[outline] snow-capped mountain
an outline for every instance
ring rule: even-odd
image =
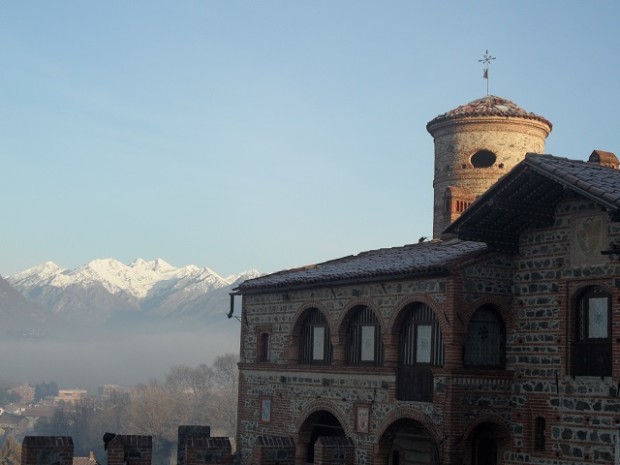
[[[258,272],[253,270],[224,278],[208,268],[191,265],[180,268],[175,267],[161,259],[148,261],[138,259],[127,265],[117,260],[110,258],[94,260],[83,266],[69,270],[60,267],[51,261],[7,277],[7,281],[28,299],[54,312],[84,322],[103,323],[113,318],[120,321],[130,314],[134,317],[174,317],[195,319],[228,312],[229,292],[241,281],[258,276]]]

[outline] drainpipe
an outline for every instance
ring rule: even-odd
[[[617,427],[616,437],[615,452],[615,459],[614,464],[616,465],[620,465],[620,424],[618,424]]]

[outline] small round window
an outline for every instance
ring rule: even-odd
[[[493,166],[496,161],[496,155],[492,152],[488,150],[480,150],[471,157],[471,161],[472,165],[476,168],[481,168]]]

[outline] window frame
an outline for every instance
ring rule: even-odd
[[[299,339],[298,350],[298,363],[306,365],[323,365],[330,364],[332,360],[333,350],[331,343],[329,325],[325,316],[322,311],[315,307],[312,307],[305,310],[301,317],[298,335]],[[316,329],[321,327],[323,340],[322,349],[322,358],[315,358],[316,344]]]
[[[351,311],[346,328],[346,339],[347,343],[346,358],[347,365],[354,366],[379,366],[383,365],[383,346],[381,326],[379,320],[376,315],[370,307],[364,305],[360,305],[353,308]],[[368,353],[368,349],[369,339],[367,335],[369,328],[373,328],[372,349],[372,359],[364,358]]]
[[[545,451],[546,447],[546,419],[541,416],[536,416],[534,423],[534,442],[533,446],[534,451]]]
[[[479,307],[474,311],[468,323],[467,332],[463,349],[463,366],[466,368],[497,370],[501,370],[505,369],[506,357],[506,328],[505,323],[500,313],[496,307],[490,304],[486,304]],[[487,353],[493,353],[499,349],[500,355],[498,363],[472,362],[468,361],[468,349],[475,341],[473,340],[475,327],[479,322],[481,327],[485,323],[490,323],[490,321],[476,320],[477,315],[479,319],[483,313],[490,315],[495,319],[495,323],[499,330],[499,347],[491,347],[492,341],[489,341],[489,345],[485,347]]]
[[[259,345],[259,361],[263,363],[270,362],[271,348],[271,340],[269,332],[261,332],[259,338],[260,336]]]
[[[611,293],[600,286],[594,285],[583,289],[574,301],[574,312],[573,316],[574,330],[574,340],[572,346],[572,376],[597,376],[601,377],[612,376],[613,368],[613,350],[612,339],[613,333],[612,314],[613,310]],[[590,312],[590,301],[604,297],[607,301],[606,337],[591,337],[589,334],[591,317]]]
[[[260,364],[271,363],[272,349],[272,328],[269,324],[265,326],[258,326],[256,329],[256,361]],[[267,343],[267,347],[265,347],[265,342]]]

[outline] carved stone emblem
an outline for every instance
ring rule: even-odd
[[[606,259],[601,253],[606,244],[606,225],[602,215],[590,215],[592,216],[577,217],[573,218],[573,222],[571,246],[571,251],[573,266],[578,266],[600,264]]]

